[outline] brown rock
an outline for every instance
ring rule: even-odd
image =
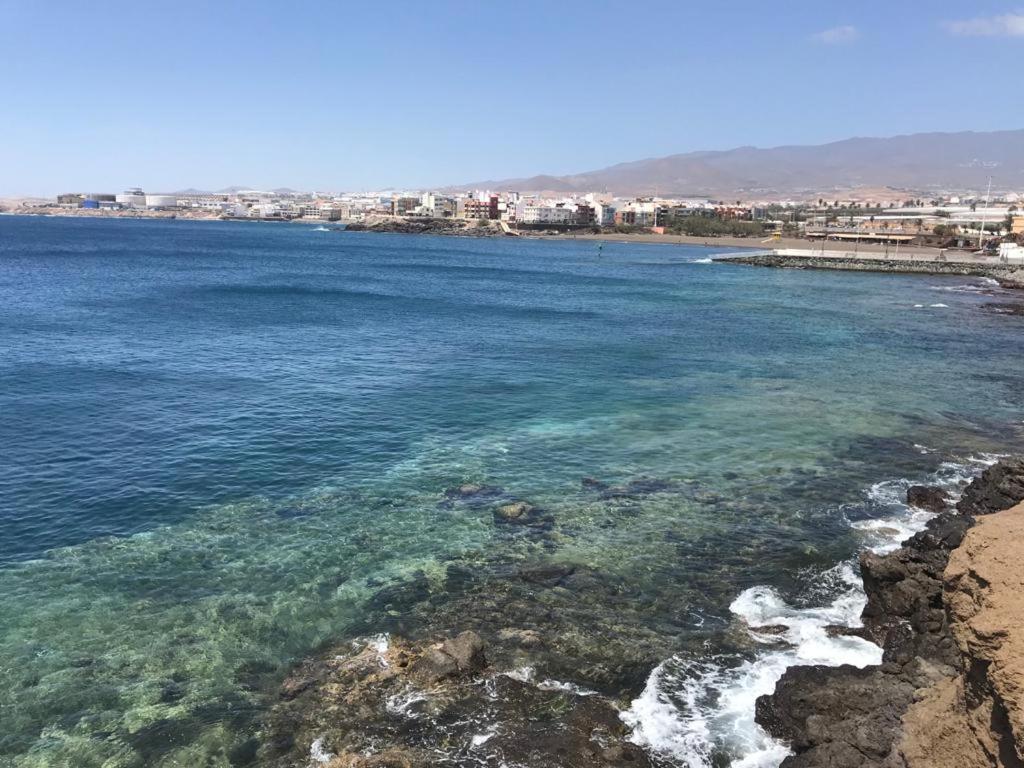
[[[443,641],[441,650],[455,661],[459,672],[471,673],[483,670],[487,664],[484,649],[484,644],[479,635],[471,631],[464,631],[454,638]]]
[[[410,671],[411,677],[422,684],[433,684],[445,679],[456,676],[459,671],[458,664],[454,658],[439,648],[429,648],[413,664]]]
[[[517,521],[529,516],[535,508],[531,504],[522,501],[519,501],[499,506],[495,511],[496,516],[506,521]]]
[[[543,641],[541,635],[534,630],[526,629],[522,629],[506,628],[499,631],[497,635],[498,640],[504,642],[510,642],[525,648],[535,647],[541,645]]]

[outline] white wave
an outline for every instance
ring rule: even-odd
[[[471,738],[471,747],[474,748],[481,746],[484,744],[497,734],[498,730],[496,725],[493,725],[482,733],[476,734]]]
[[[538,689],[548,691],[558,691],[572,694],[578,696],[584,697],[596,695],[596,692],[572,683],[560,681],[552,679],[546,679],[536,684]]]
[[[922,304],[914,304],[913,307],[916,308],[922,308],[925,306]]]
[[[522,683],[533,683],[535,678],[535,668],[528,666],[524,666],[503,673],[505,676]]]
[[[714,755],[731,755],[731,768],[776,768],[790,752],[787,746],[771,738],[755,721],[755,704],[758,697],[773,692],[777,683],[788,668],[801,665],[852,665],[860,668],[882,662],[882,649],[859,636],[829,635],[828,626],[857,627],[867,599],[853,560],[842,563],[818,575],[817,582],[833,596],[830,601],[817,607],[795,608],[770,586],[756,586],[743,591],[730,606],[730,611],[745,623],[754,641],[773,647],[750,658],[717,658],[694,661],[674,656],[653,669],[643,692],[620,717],[632,728],[632,741],[689,768],[711,768]],[[876,483],[864,492],[869,504],[888,513],[879,517],[850,524],[865,535],[865,548],[886,552],[922,529],[935,514],[906,505],[906,492],[913,481],[901,479]],[[926,483],[944,488],[954,500],[979,469],[999,459],[984,455],[957,462],[943,462]]]
[[[325,764],[330,762],[335,756],[334,754],[325,750],[323,746],[323,738],[319,737],[312,742],[310,749],[310,758],[314,763]]]
[[[408,718],[415,718],[416,714],[412,712],[412,707],[416,704],[427,700],[426,694],[421,690],[409,687],[388,697],[385,702],[385,710],[391,714]]]
[[[989,293],[993,287],[999,287],[999,282],[992,278],[980,278],[977,283],[961,284],[950,286],[929,286],[929,289],[934,291],[964,293]]]
[[[948,308],[948,305],[943,303],[934,303],[929,305],[930,307],[935,308]]]
[[[331,231],[330,229],[324,226],[318,226],[312,230],[314,231],[323,232],[327,232]]]
[[[689,263],[700,264],[709,264],[713,263],[713,259],[709,258],[701,258],[699,259],[695,259],[690,261]]]

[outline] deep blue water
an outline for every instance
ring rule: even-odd
[[[961,278],[761,270],[706,262],[708,248],[455,238],[325,232],[298,225],[0,217],[0,715],[0,765],[136,765],[212,754],[239,736],[226,717],[195,714],[216,702],[258,699],[238,689],[234,669],[254,658],[279,667],[326,640],[366,629],[373,587],[482,551],[587,563],[656,596],[670,595],[706,618],[725,614],[728,597],[756,583],[785,585],[802,569],[828,567],[859,547],[848,516],[882,514],[864,501],[865,488],[888,478],[925,477],[944,461],[1021,447],[1023,321],[985,312],[981,281]],[[438,508],[444,489],[469,481],[493,483],[554,511],[558,528],[544,547],[495,536],[493,521],[478,510]],[[637,501],[628,522],[580,488],[584,475],[621,483],[642,475],[701,486],[702,497],[653,494]],[[178,720],[193,734],[150,754],[132,737],[148,723]],[[651,609],[646,621],[670,643],[694,625],[694,612]],[[193,681],[183,701],[161,702],[160,685],[180,677]]]

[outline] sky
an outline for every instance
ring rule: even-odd
[[[564,0],[391,2],[232,0],[141,3],[0,0],[0,196],[55,194],[62,191],[117,192],[134,185],[153,192],[245,186],[330,191],[430,187],[512,177],[582,172],[625,161],[703,149],[821,143],[856,136],[884,136],[917,132],[1024,128],[1019,88],[1024,56],[1024,2],[863,0],[858,3],[658,0],[634,3]]]

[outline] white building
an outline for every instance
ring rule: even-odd
[[[517,221],[524,224],[537,224],[566,225],[575,223],[576,215],[575,209],[563,205],[559,206],[553,206],[533,204],[521,204],[516,211]]]
[[[132,208],[142,208],[146,207],[146,196],[141,188],[130,188],[121,193],[116,195],[114,199],[125,207]]]
[[[178,206],[178,201],[176,195],[147,194],[144,196],[145,202],[145,207],[149,209],[153,209],[174,208]]]
[[[999,255],[1002,260],[1012,263],[1020,263],[1024,264],[1024,246],[1012,243],[1001,243],[999,249]]]

